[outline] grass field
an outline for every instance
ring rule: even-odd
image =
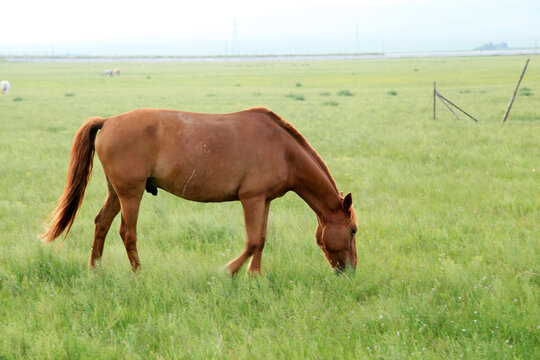
[[[522,57],[496,57],[296,62],[188,63],[0,63],[0,78],[10,80],[13,89],[0,103],[0,359],[246,359],[407,359],[531,359],[540,357],[540,56],[533,56],[507,124],[499,124],[526,58]],[[98,160],[83,205],[65,244],[59,249],[36,240],[44,220],[63,190],[72,139],[79,126],[90,116],[107,117],[141,107],[169,108],[200,112],[229,112],[260,105],[269,107],[293,124],[310,142],[328,164],[342,192],[352,192],[360,224],[357,237],[358,267],[355,275],[334,276],[314,240],[316,218],[307,205],[292,192],[272,203],[267,244],[263,258],[263,277],[228,276],[221,268],[244,248],[244,231],[240,203],[200,204],[179,199],[161,191],[156,198],[145,194],[139,219],[139,251],[144,270],[133,276],[118,232],[119,218],[114,221],[106,243],[103,261],[95,272],[87,268],[93,234],[93,220],[107,195],[103,173]],[[481,120],[478,124],[465,117],[458,121],[439,101],[437,121],[432,119],[432,88],[434,79],[440,92]],[[105,68],[120,67],[121,77],[102,78],[98,75]]]

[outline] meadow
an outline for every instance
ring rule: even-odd
[[[495,57],[276,62],[156,63],[34,63],[0,62],[0,78],[11,81],[11,93],[0,100],[0,359],[405,359],[539,359],[540,355],[540,57],[533,55],[507,123],[499,124],[525,61],[523,56]],[[334,275],[315,241],[316,217],[309,207],[292,192],[272,202],[261,277],[246,276],[245,268],[232,278],[221,267],[243,250],[245,238],[240,202],[207,204],[189,202],[160,191],[157,198],[145,193],[138,222],[138,246],[143,270],[133,275],[118,232],[119,216],[111,227],[100,266],[94,272],[88,269],[94,218],[107,196],[104,175],[97,158],[83,205],[72,229],[62,246],[41,243],[37,237],[49,212],[63,191],[72,141],[79,126],[91,116],[108,117],[140,107],[167,108],[199,112],[223,113],[264,105],[284,117],[304,135],[329,166],[341,191],[352,193],[359,222],[357,238],[358,264],[356,274]],[[436,79],[438,91],[481,120],[478,124],[464,116],[459,121],[438,101],[437,119],[433,121],[433,83]],[[121,68],[120,77],[99,77],[103,68]]]

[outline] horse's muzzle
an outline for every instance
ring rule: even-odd
[[[354,276],[356,271],[356,266],[347,264],[348,265],[340,266],[336,266],[334,269],[335,274],[338,275],[346,274],[349,275]]]

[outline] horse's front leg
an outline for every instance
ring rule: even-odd
[[[247,236],[246,248],[242,254],[228,264],[227,267],[233,275],[237,273],[244,263],[249,257],[253,256],[248,269],[249,273],[261,273],[261,259],[265,241],[268,216],[270,201],[263,197],[255,197],[257,198],[241,199],[243,207],[245,224]]]

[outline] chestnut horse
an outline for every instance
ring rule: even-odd
[[[332,267],[341,271],[347,266],[355,268],[357,260],[355,234],[358,226],[351,195],[342,196],[327,166],[306,140],[293,126],[266,108],[254,108],[230,114],[206,114],[154,109],[140,109],[106,119],[92,118],[82,125],[75,136],[64,193],[51,217],[49,227],[42,236],[43,241],[51,242],[65,231],[67,236],[80,206],[92,169],[94,151],[98,154],[106,176],[108,193],[105,203],[95,219],[95,232],[89,266],[93,268],[102,255],[106,235],[115,216],[121,211],[120,233],[133,270],[137,270],[140,264],[136,245],[137,241],[136,227],[141,199],[145,190],[156,196],[158,188],[188,200],[203,202],[219,202],[239,200],[243,205],[247,242],[245,250],[227,265],[229,271],[234,275],[252,255],[248,269],[249,273],[260,273],[262,252],[264,247],[270,202],[292,189],[315,211],[318,222],[316,239]]]

